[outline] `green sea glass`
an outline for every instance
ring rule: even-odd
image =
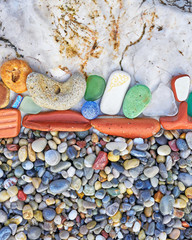
[[[143,112],[143,111],[149,103],[151,99],[151,93],[148,87],[144,85],[136,85],[129,89],[125,96],[123,104],[123,111],[124,115],[128,118],[135,118]]]
[[[19,108],[19,110],[25,113],[30,114],[35,114],[39,113],[42,109],[41,107],[34,103],[31,97],[27,96],[25,96]]]
[[[188,106],[187,113],[191,118],[192,116],[192,92],[191,92],[188,97],[187,102]]]
[[[87,79],[87,84],[86,91],[84,97],[86,101],[94,101],[98,99],[103,95],[105,88],[106,84],[104,79],[102,77],[95,75],[90,75]]]

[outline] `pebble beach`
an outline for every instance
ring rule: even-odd
[[[75,240],[79,239],[98,240],[124,239],[129,240],[137,239],[142,240],[191,239],[192,212],[191,214],[192,184],[192,132],[180,130],[167,131],[162,129],[153,137],[146,139],[139,138],[131,139],[110,136],[99,132],[92,128],[88,131],[80,132],[45,132],[35,131],[22,127],[19,136],[1,140],[0,150],[1,154],[0,159],[0,240],[21,240],[30,239],[57,240],[64,239]]]

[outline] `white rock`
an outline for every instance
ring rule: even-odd
[[[67,149],[67,143],[66,142],[62,142],[62,143],[58,145],[58,150],[60,153],[64,153]]]
[[[120,151],[124,151],[126,149],[127,145],[127,143],[123,142],[110,142],[106,144],[106,148],[110,151],[112,151],[116,149]]]
[[[151,184],[155,189],[158,185],[158,181],[159,182],[157,178],[155,177],[154,177],[150,179],[151,183]]]
[[[141,138],[135,138],[133,141],[134,145],[143,144],[144,144],[144,140]]]
[[[181,76],[183,77],[178,77],[175,81],[174,83],[176,95],[178,100],[181,102],[181,101],[185,101],[187,98],[189,93],[190,81],[190,77],[188,76]]]
[[[156,166],[152,166],[154,167],[151,167],[144,169],[144,173],[146,177],[151,178],[152,178],[159,172],[159,168]]]
[[[0,178],[2,178],[4,174],[3,170],[0,168]]]
[[[166,240],[167,238],[167,234],[165,232],[161,232],[159,236],[159,240]]]
[[[139,232],[141,227],[141,224],[140,223],[136,221],[134,224],[133,228],[133,232]]]
[[[105,114],[113,115],[118,114],[119,110],[120,111],[123,100],[126,92],[129,86],[131,79],[129,74],[125,72],[121,71],[116,71],[112,73],[109,78],[107,84],[104,94],[102,98],[100,107],[102,112]]]
[[[143,112],[144,115],[147,116],[173,116],[177,114],[178,110],[175,100],[174,95],[171,89],[165,85],[161,83],[156,90],[152,93],[152,97],[151,101],[144,111]]]
[[[43,151],[47,144],[47,140],[44,138],[40,138],[36,140],[32,143],[32,149],[36,152],[42,152]]]
[[[69,177],[73,177],[75,174],[76,169],[75,168],[71,166],[67,171]]]
[[[70,220],[74,220],[77,216],[77,211],[76,210],[72,210],[68,215],[68,217]]]
[[[47,162],[50,166],[54,166],[56,165],[60,162],[61,158],[60,153],[55,150],[49,150],[45,152],[45,158],[46,164]]]

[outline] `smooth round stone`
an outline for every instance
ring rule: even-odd
[[[149,103],[151,99],[151,93],[148,87],[144,85],[136,85],[131,88],[130,88],[125,96],[123,103],[123,111],[124,115],[128,118],[135,118],[141,114],[147,106]]]
[[[132,159],[130,160],[126,160],[123,165],[126,171],[127,170],[132,169],[133,168],[137,168],[135,167],[139,166],[140,162],[140,160],[136,159]]]
[[[157,153],[161,156],[166,156],[170,154],[171,152],[171,148],[167,145],[163,145],[159,147],[158,146]]]
[[[188,145],[189,148],[192,149],[192,132],[188,132],[186,135],[186,141]]]
[[[30,183],[24,186],[26,187],[23,188],[23,192],[28,195],[28,194],[32,194],[33,193],[35,189],[33,185]]]
[[[34,165],[31,161],[28,160],[22,163],[22,165],[23,169],[27,170],[31,170],[32,169]]]
[[[100,111],[99,106],[96,102],[91,101],[87,101],[89,102],[85,102],[82,107],[81,112],[83,116],[87,119],[92,120],[90,119],[94,119],[99,115]]]
[[[71,188],[77,191],[79,191],[79,189],[80,189],[82,184],[81,179],[75,176],[73,176],[71,184]]]
[[[153,178],[157,173],[158,175],[159,169],[157,166],[155,166],[148,168],[144,169],[144,173],[146,177],[151,178]]]
[[[59,236],[60,238],[65,240],[69,238],[69,232],[65,230],[60,230],[59,232]]]
[[[70,146],[69,148],[68,146],[66,153],[69,158],[69,159],[74,160],[72,159],[76,158],[77,154],[77,150],[72,146]]]
[[[12,232],[10,227],[7,226],[0,229],[0,240],[7,240],[10,236]]]
[[[161,145],[166,145],[168,141],[166,137],[163,135],[159,136],[161,137],[156,137],[155,139],[158,144]]]
[[[181,209],[186,208],[187,204],[187,202],[182,199],[176,199],[174,205],[175,208],[177,208]]]
[[[58,150],[60,153],[64,153],[67,149],[67,143],[65,142],[63,142],[58,145]]]
[[[75,168],[80,170],[84,168],[84,159],[83,158],[79,158],[74,160],[73,159],[73,164],[75,167]]]
[[[178,229],[173,229],[171,233],[169,235],[170,238],[175,240],[179,238],[180,234],[180,230]]]
[[[185,140],[183,139],[179,139],[181,138],[177,139],[176,144],[178,148],[180,151],[184,151],[188,149],[188,146]]]
[[[192,187],[190,187],[185,190],[185,194],[187,198],[192,199]]]
[[[101,77],[97,75],[90,75],[87,79],[86,91],[84,97],[86,101],[94,101],[100,98],[103,94],[105,89],[105,84],[106,86],[105,80]]]
[[[65,191],[69,188],[70,184],[70,182],[64,179],[57,179],[59,180],[52,181],[49,186],[50,191],[55,194],[57,194],[61,193]]]
[[[55,218],[56,214],[55,210],[52,208],[46,208],[44,209],[43,210],[43,218],[48,221],[51,221]]]
[[[108,155],[108,160],[112,161],[110,162],[115,162],[119,161],[120,157],[119,155],[114,155],[113,152],[109,152]]]
[[[104,114],[113,115],[118,114],[121,108],[124,97],[125,94],[128,88],[131,81],[130,75],[127,73],[123,71],[114,71],[110,76],[107,82],[107,85],[104,94],[102,98],[100,108],[101,106],[101,110]]]
[[[54,166],[58,164],[60,162],[61,158],[61,157],[60,153],[55,150],[49,150],[45,152],[45,159],[46,163],[50,165],[50,166]]]
[[[29,228],[27,232],[28,238],[31,240],[36,240],[40,238],[41,233],[41,229],[38,227],[33,226]]]
[[[19,110],[25,113],[30,114],[37,114],[37,113],[41,112],[42,108],[36,104],[34,102],[31,97],[27,96],[25,96],[22,101],[19,107]]]
[[[175,200],[174,199],[172,196],[167,195],[165,196],[161,199],[159,207],[160,211],[164,216],[167,215],[171,215],[172,213]]]
[[[21,162],[24,162],[27,158],[27,146],[23,146],[19,149],[18,153],[18,157]]]
[[[58,165],[52,166],[50,168],[51,172],[57,173],[62,171],[63,170],[64,170],[68,169],[71,165],[72,164],[68,161],[63,161],[65,162],[61,161],[57,164]]]
[[[36,152],[42,152],[43,151],[47,144],[47,140],[44,138],[40,138],[36,140],[32,143],[32,149]]]
[[[106,208],[106,214],[109,216],[114,216],[117,212],[119,208],[119,204],[116,202],[110,205]]]
[[[95,191],[94,187],[87,184],[84,186],[84,188],[83,193],[87,196],[94,196],[95,192]]]
[[[7,213],[6,213],[2,210],[0,208],[0,217],[1,215],[0,219],[0,223],[5,223],[6,222],[8,218]]]
[[[75,220],[75,219],[77,216],[77,211],[76,210],[72,210],[68,215],[69,220]]]
[[[179,173],[178,178],[178,180],[182,182],[184,185],[188,187],[192,186],[192,175],[191,175],[187,173]]]
[[[85,157],[84,162],[85,167],[92,167],[95,160],[96,159],[96,155],[94,154],[89,154],[89,155]]]
[[[110,151],[119,150],[120,151],[124,151],[127,147],[127,143],[123,142],[111,142],[107,143],[105,147]]]

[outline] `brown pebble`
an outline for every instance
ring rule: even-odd
[[[151,217],[153,212],[153,208],[151,207],[145,207],[144,212],[145,216],[147,217]]]
[[[180,230],[178,229],[173,229],[171,233],[169,235],[170,238],[175,240],[179,238],[180,234]]]
[[[156,194],[155,192],[154,198],[155,202],[156,202],[160,203],[161,199],[162,199],[163,195],[159,190]]]

